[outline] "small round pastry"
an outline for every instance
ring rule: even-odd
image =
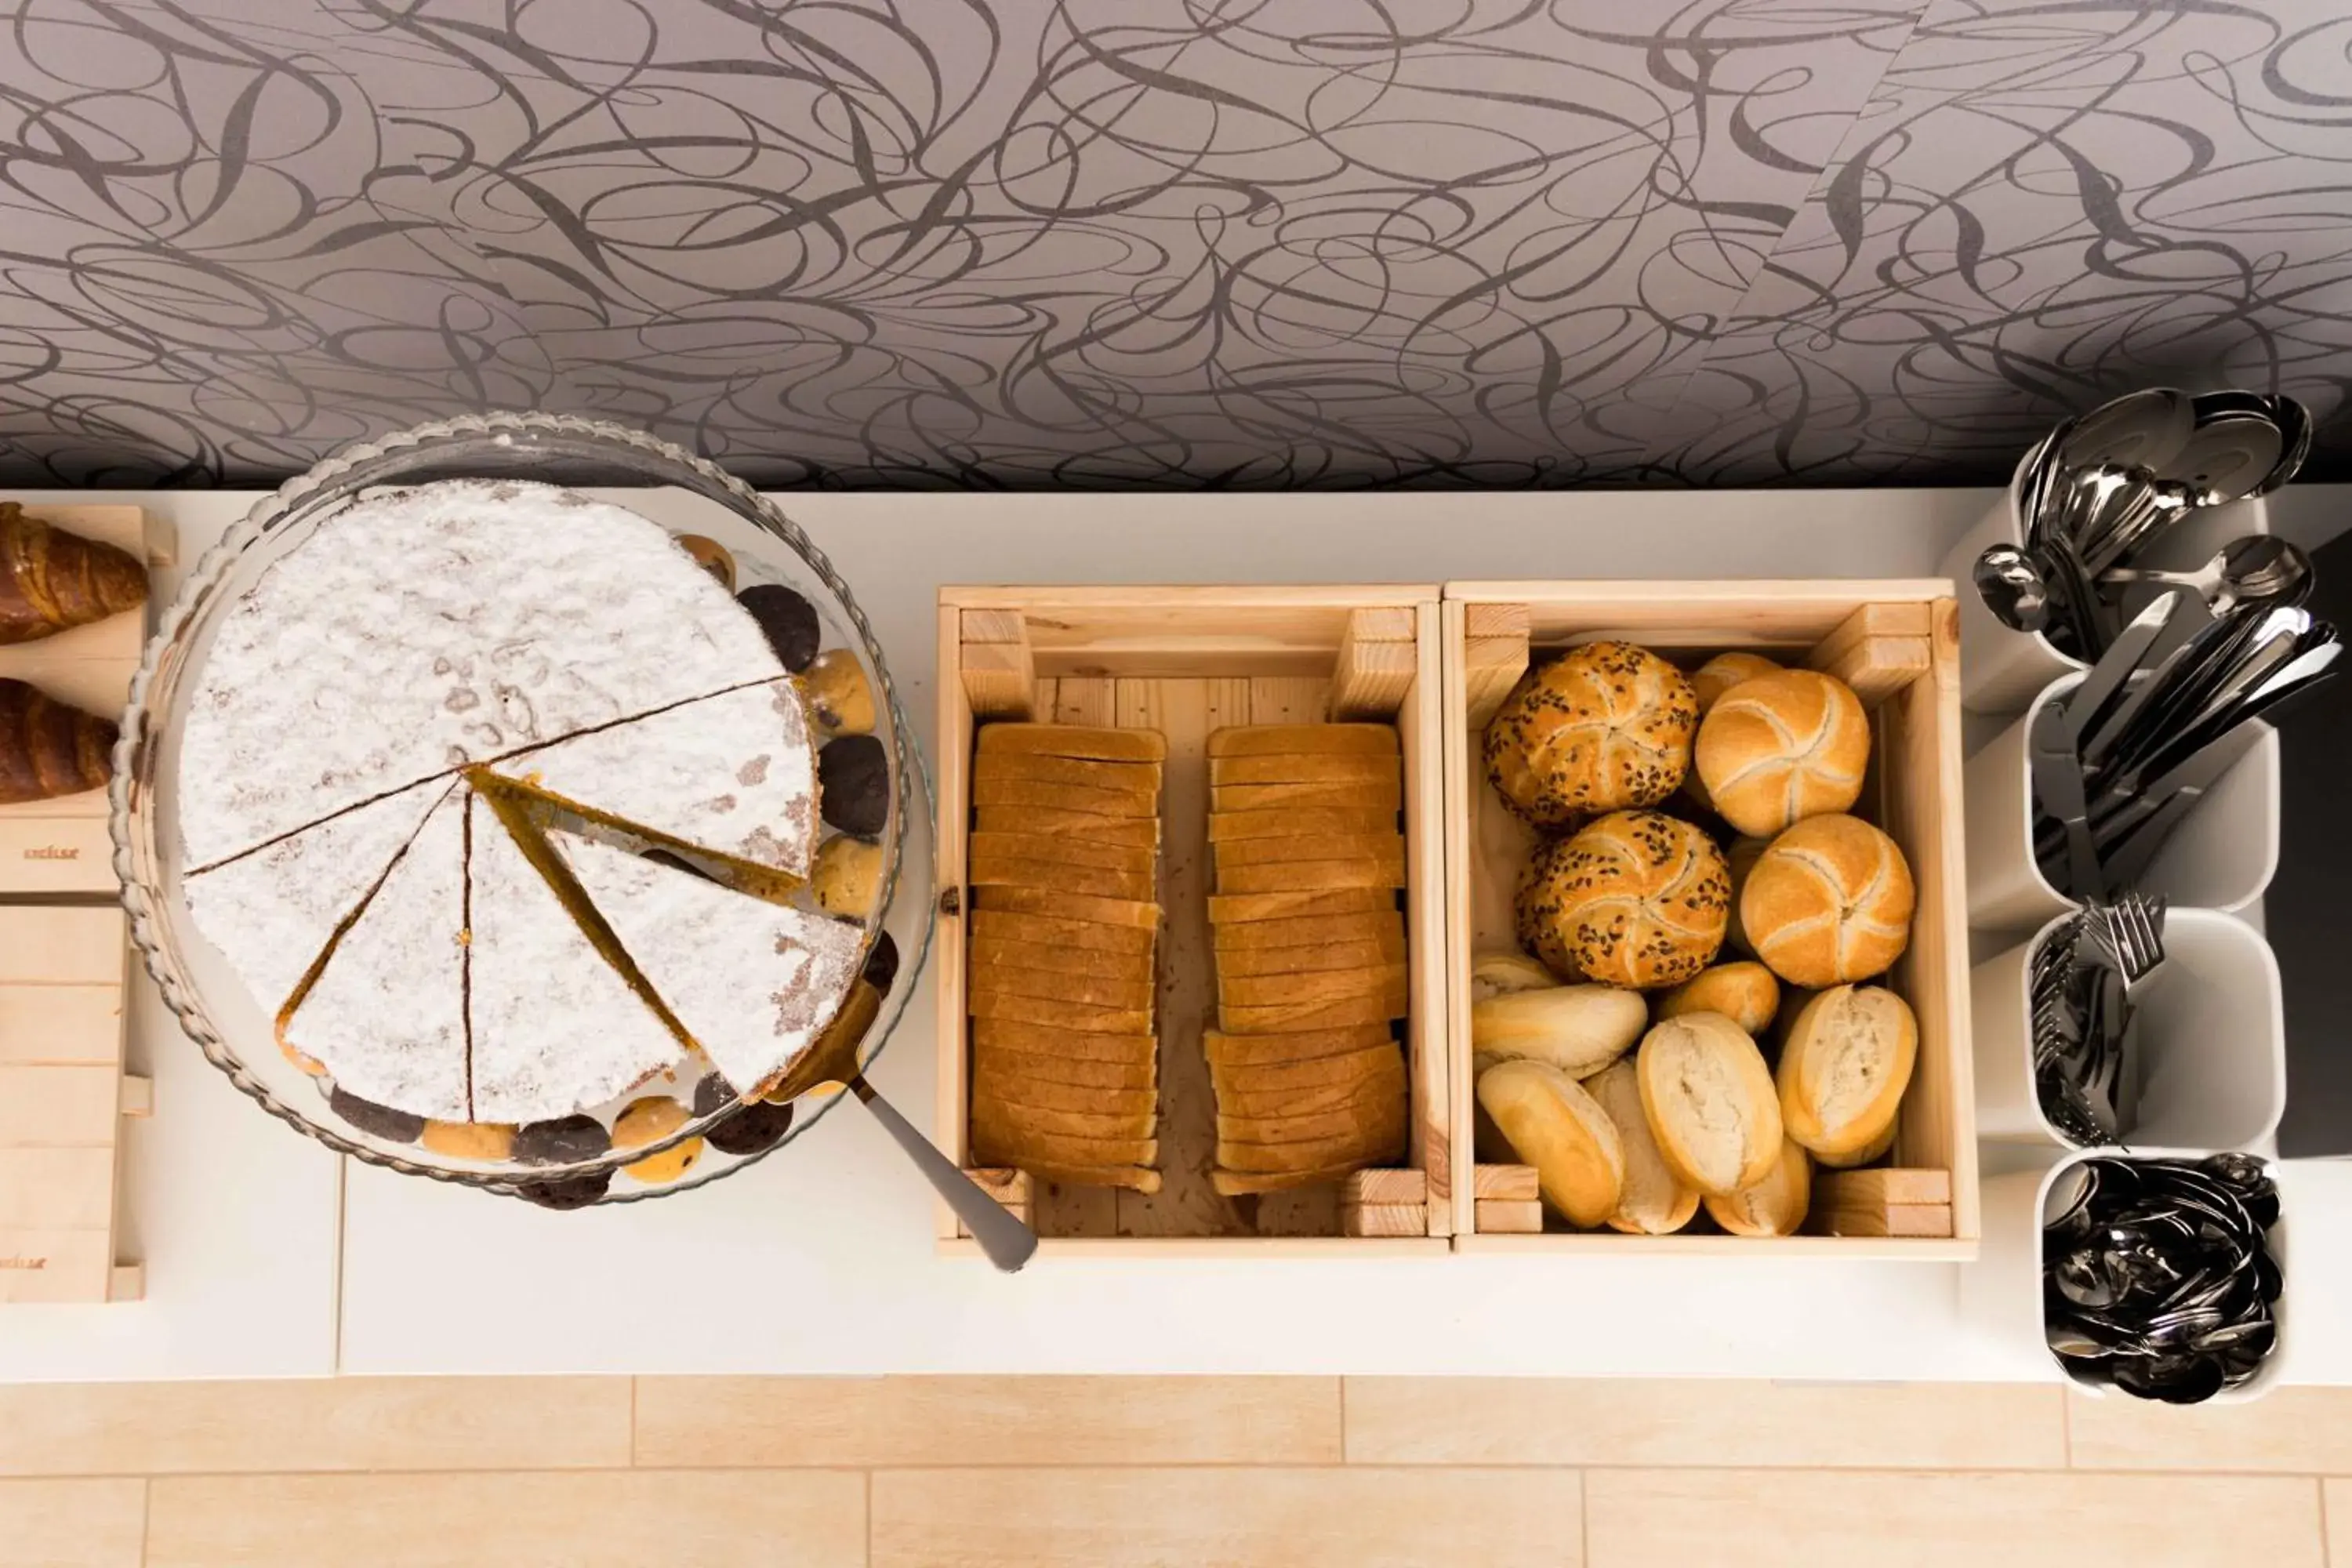
[[[1704,1200],[1707,1212],[1727,1232],[1742,1237],[1770,1237],[1796,1235],[1809,1212],[1811,1163],[1805,1150],[1792,1140],[1784,1140],[1780,1155],[1764,1180],[1727,1195],[1708,1194]]]
[[[611,1185],[612,1173],[607,1170],[568,1178],[520,1184],[514,1188],[516,1195],[537,1205],[559,1211],[574,1210],[594,1205],[605,1195]]]
[[[1715,1012],[1727,1016],[1749,1036],[1759,1037],[1772,1025],[1780,1005],[1780,986],[1769,969],[1760,963],[1744,961],[1713,965],[1659,997],[1655,1012],[1658,1022],[1695,1012]]]
[[[831,914],[862,920],[871,915],[878,897],[883,858],[880,847],[845,835],[828,839],[819,849],[813,870],[811,889],[820,908]]]
[[[751,615],[781,663],[792,673],[799,674],[808,669],[817,655],[822,640],[822,625],[814,605],[793,589],[779,584],[760,584],[748,587],[737,595],[738,602]]]
[[[877,719],[873,686],[861,661],[847,648],[835,648],[818,655],[804,679],[804,689],[818,727],[832,734],[860,734],[873,731]]]
[[[1515,907],[1519,943],[1558,974],[1640,990],[1664,988],[1692,977],[1714,959],[1721,945],[1730,901],[1728,873],[1722,854],[1699,828],[1657,812],[1632,811],[1605,816],[1570,838],[1539,845],[1520,880]]]
[[[1720,696],[1699,727],[1696,751],[1696,769],[1715,810],[1744,836],[1769,837],[1808,816],[1849,811],[1860,795],[1870,751],[1870,723],[1858,698],[1844,683],[1813,670],[1780,669],[1741,683]]]
[[[422,1146],[441,1155],[486,1163],[502,1163],[511,1156],[517,1128],[499,1123],[476,1123],[427,1121],[421,1138]]]
[[[1707,660],[1690,678],[1702,720],[1721,696],[1734,686],[1757,678],[1780,671],[1783,667],[1769,658],[1749,652],[1735,651],[1720,654]]]
[[[846,735],[831,740],[818,753],[820,813],[825,823],[844,832],[867,838],[878,837],[887,823],[892,795],[887,757],[880,740],[871,735]]]
[[[1740,837],[1734,839],[1725,851],[1732,890],[1726,935],[1727,944],[1738,951],[1754,956],[1754,949],[1748,940],[1739,917],[1738,899],[1749,875],[1769,843],[1769,839]]]
[[[1547,984],[1473,1002],[1470,1026],[1475,1070],[1505,1059],[1541,1060],[1581,1080],[1615,1061],[1640,1037],[1648,1022],[1647,1009],[1638,993],[1610,986]]]
[[[862,978],[882,995],[887,996],[899,972],[900,959],[898,948],[890,933],[886,931],[877,934],[862,973]]]
[[[792,1103],[773,1104],[755,1100],[716,1126],[705,1136],[710,1146],[725,1153],[740,1157],[761,1153],[783,1140],[794,1122],[794,1108]]]
[[[1489,778],[1512,810],[1539,827],[1564,829],[1584,816],[1654,804],[1673,794],[1686,773],[1698,710],[1689,680],[1673,665],[1645,649],[1618,641],[1584,646],[1529,672],[1500,707],[1485,732],[1484,755]]]
[[[572,1164],[597,1158],[610,1152],[611,1139],[604,1127],[593,1118],[582,1113],[526,1125],[517,1130],[512,1149],[513,1157],[523,1163],[541,1165]]]
[[[1757,955],[1787,983],[1811,990],[1872,978],[1890,967],[1906,948],[1916,896],[1912,874],[1898,846],[1883,830],[1851,816],[1832,815],[1801,820],[1772,841],[1747,879],[1739,897],[1740,923]]]
[[[1841,985],[1815,994],[1798,1016],[1780,1057],[1777,1075],[1784,1126],[1789,1137],[1824,1157],[1851,1157],[1882,1141],[1894,1126],[1916,1063],[1918,1027],[1912,1011],[1900,996],[1884,987]]]
[[[687,1107],[667,1096],[650,1096],[630,1103],[618,1116],[612,1130],[612,1143],[620,1150],[643,1147],[677,1131],[690,1120]],[[640,1182],[657,1184],[678,1179],[698,1161],[704,1140],[690,1137],[657,1153],[624,1166],[624,1172]]]
[[[1703,1194],[1726,1195],[1762,1180],[1779,1157],[1784,1134],[1775,1084],[1754,1041],[1722,1014],[1696,1013],[1658,1024],[1644,1037],[1635,1059],[1643,1108],[1664,1159],[1681,1180]]]
[[[1664,1161],[1647,1122],[1634,1064],[1621,1059],[1585,1081],[1583,1087],[1605,1110],[1618,1132],[1623,1157],[1624,1177],[1619,1205],[1605,1221],[1612,1229],[1629,1234],[1661,1235],[1677,1231],[1689,1223],[1699,1207],[1700,1194],[1682,1182]]]
[[[730,552],[715,540],[698,534],[677,535],[677,543],[730,593],[734,591],[737,580],[736,564]]]
[[[1560,983],[1542,963],[1516,951],[1494,950],[1475,954],[1471,974],[1473,1002],[1530,990],[1551,988]]]
[[[330,1090],[329,1104],[334,1113],[361,1131],[395,1143],[415,1142],[425,1130],[425,1119],[409,1112],[371,1102],[336,1087]]]
[[[1587,1229],[1606,1222],[1618,1207],[1625,1177],[1624,1155],[1616,1128],[1599,1102],[1570,1076],[1540,1061],[1515,1060],[1496,1065],[1477,1079],[1476,1100],[1520,1161],[1536,1168],[1543,1198],[1572,1224]]]

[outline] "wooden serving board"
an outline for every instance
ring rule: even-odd
[[[0,898],[16,895],[112,894],[116,889],[107,830],[108,793],[102,788],[63,798],[0,806]],[[113,719],[122,712],[143,651],[149,620],[143,607],[27,644],[0,646],[0,678],[22,679],[58,700]],[[96,505],[28,508],[27,513],[67,531],[122,548],[153,566],[173,563],[177,540],[169,521],[135,506]]]

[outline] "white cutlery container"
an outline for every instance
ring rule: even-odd
[[[2246,754],[2214,784],[2179,823],[2137,884],[2142,891],[2164,897],[2174,908],[2241,911],[2260,899],[2276,870],[2280,850],[2281,752],[2274,731],[2256,720],[2257,737]],[[2050,682],[2030,699],[2023,713],[1964,764],[1969,922],[1974,931],[2027,931],[2080,905],[2046,879],[2033,854],[2032,827],[2035,817],[2028,735],[2032,713],[2045,702],[2064,697],[2082,679],[2080,671]]]
[[[2163,934],[2167,958],[2136,995],[2135,1054],[2142,1084],[2135,1123],[2124,1130],[2124,1142],[2197,1149],[2250,1149],[2266,1146],[2283,1118],[2286,1089],[2283,1003],[2278,964],[2262,936],[2235,916],[2192,909],[2168,910]],[[2034,936],[1975,966],[1971,973],[1972,1016],[1977,1020],[1976,1086],[1979,1136],[1991,1140],[2071,1149],[2042,1112],[2033,1078],[2030,984],[2033,955],[2064,921],[2062,915],[2044,925]]]
[[[2048,1348],[2043,1307],[2043,1228],[2053,1190],[2063,1173],[2092,1157],[2199,1159],[2213,1150],[2142,1147],[2127,1153],[2113,1149],[2073,1152],[2045,1168],[1990,1176],[1984,1182],[1984,1237],[1979,1263],[1960,1270],[1963,1313],[1977,1331],[2014,1351],[2020,1365],[2039,1365],[2093,1397],[2134,1397],[2077,1378]],[[2286,1287],[2273,1310],[2277,1322],[2277,1343],[2253,1378],[2205,1402],[2213,1405],[2246,1404],[2262,1397],[2283,1379],[2291,1346],[2289,1308],[2296,1287],[2288,1248],[2292,1195],[2289,1184],[2280,1181],[2281,1218],[2267,1234],[2268,1250],[2280,1266]],[[2275,1182],[2281,1173],[2274,1164],[2270,1171]]]

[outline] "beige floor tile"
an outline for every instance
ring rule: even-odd
[[[1661,1470],[1599,1470],[1585,1477],[1590,1568],[1688,1568],[1696,1564],[1736,1563],[1740,1568],[2323,1568],[2318,1482],[2305,1479],[2158,1476]]]
[[[145,1483],[139,1480],[0,1480],[0,1563],[14,1568],[140,1568],[144,1521]]]
[[[2061,1392],[2053,1387],[1990,1384],[1829,1384],[1725,1381],[1350,1378],[1346,1386],[1346,1444],[1350,1462],[1616,1466],[1820,1467],[1958,1468],[2056,1468],[2065,1458]]]
[[[2352,1568],[2352,1481],[2331,1479],[2323,1483],[2327,1555],[2327,1562],[2334,1568]]]
[[[1539,1470],[1202,1469],[895,1470],[874,1474],[872,1563],[879,1568],[1118,1568],[1181,1563],[1187,1568],[1575,1568],[1581,1559],[1578,1477],[1574,1472]]]
[[[2179,1407],[2120,1397],[2071,1396],[2070,1418],[2073,1464],[2085,1469],[2150,1469],[2352,1475],[2352,1388],[2279,1388],[2252,1403]]]
[[[182,1478],[152,1482],[146,1563],[153,1568],[639,1568],[677,1563],[690,1568],[851,1568],[865,1562],[864,1478],[855,1472],[806,1471],[785,1473],[659,1472]]]
[[[810,1465],[897,1466],[1337,1463],[1340,1458],[1339,1381],[1314,1377],[1077,1377],[646,1378],[639,1381],[636,1407],[637,1462],[647,1465]]]
[[[142,1474],[607,1467],[630,1463],[630,1384],[626,1378],[348,1378],[210,1383],[0,1386],[0,1474]]]

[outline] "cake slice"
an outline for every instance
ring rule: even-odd
[[[819,830],[815,756],[797,682],[787,677],[687,703],[656,714],[566,740],[490,764],[489,773],[565,811],[667,847],[698,852],[719,861],[752,891],[782,892],[807,879]]]
[[[739,1094],[749,1093],[783,1072],[816,1041],[861,971],[865,933],[858,925],[748,897],[703,878],[579,835],[555,830],[549,839],[629,957],[635,971]]]
[[[609,1101],[685,1057],[685,1044],[670,1022],[625,976],[625,957],[560,858],[515,805],[499,795],[477,793],[470,870],[471,929],[468,1009],[472,1042],[473,1121],[525,1123],[562,1117]]]
[[[275,1018],[307,976],[322,963],[332,938],[359,910],[452,787],[446,779],[404,790],[185,879],[184,895],[196,927],[216,946],[267,1014]]]
[[[278,1032],[282,1047],[319,1065],[342,1092],[378,1105],[437,1121],[468,1120],[466,1003],[467,795],[444,788],[444,794],[351,923],[337,935],[281,1010]]]

